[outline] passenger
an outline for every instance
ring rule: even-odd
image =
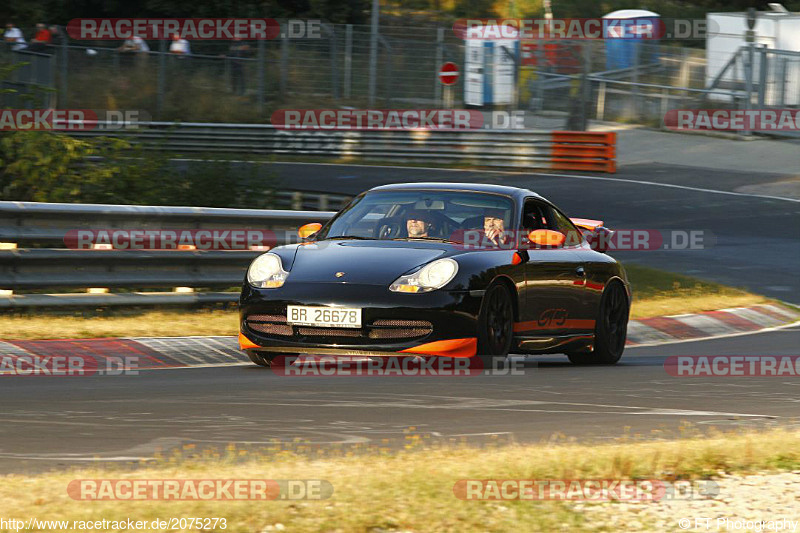
[[[499,246],[500,245],[506,242],[507,238],[504,227],[504,214],[503,210],[495,209],[488,209],[484,214],[484,231],[486,239]]]

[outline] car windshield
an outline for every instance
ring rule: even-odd
[[[317,239],[354,238],[390,240],[406,239],[441,240],[463,242],[464,230],[483,230],[486,223],[498,225],[503,229],[511,229],[514,205],[510,197],[498,194],[464,191],[422,190],[404,190],[400,191],[373,191],[357,197],[344,209],[318,234]]]

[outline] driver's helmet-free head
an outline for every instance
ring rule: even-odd
[[[425,225],[424,233],[429,233],[433,228],[433,218],[429,212],[425,210],[411,209],[405,213],[404,219],[405,219],[407,226],[409,220],[423,221]],[[407,229],[410,237],[412,229],[407,227]],[[420,227],[420,234],[422,231]]]
[[[433,223],[433,218],[429,211],[416,209],[412,209],[407,211],[404,217],[406,221],[411,220],[420,220],[424,221],[428,223]]]

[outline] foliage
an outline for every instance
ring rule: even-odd
[[[165,154],[149,152],[144,153],[141,146],[133,145],[123,140],[105,137],[88,140],[76,139],[60,132],[8,132],[0,136],[0,198],[7,200],[49,202],[103,203],[146,205],[190,205],[194,206],[263,208],[271,206],[272,176],[259,176],[256,167],[235,168],[232,162],[210,160],[193,166],[191,171],[179,169]]]

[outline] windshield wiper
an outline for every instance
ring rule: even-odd
[[[456,244],[461,244],[457,242],[449,239],[436,237],[404,237],[400,238],[396,238],[390,239],[396,241],[410,241],[412,240],[429,241]]]
[[[327,236],[325,240],[374,240],[373,238],[360,236],[350,235],[343,235],[345,236],[340,236],[328,237]]]

